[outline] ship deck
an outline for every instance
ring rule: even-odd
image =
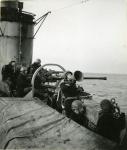
[[[99,150],[113,150],[116,146],[116,144],[105,138],[81,126],[49,107],[39,100],[38,99],[8,98],[2,98],[1,96],[0,101],[0,149],[20,149],[37,148],[49,150],[49,149],[56,150],[58,149],[63,150]]]

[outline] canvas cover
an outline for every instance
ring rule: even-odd
[[[116,146],[116,144],[105,138],[96,134],[89,130],[83,127],[82,127],[73,121],[66,117],[60,114],[56,111],[49,107],[38,99],[33,99],[11,98],[4,98],[0,97],[0,149],[26,149],[31,148],[47,150],[113,150]]]

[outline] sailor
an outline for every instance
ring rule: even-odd
[[[83,87],[82,87],[78,85],[77,88],[78,91],[80,96],[83,96],[87,99],[92,99],[92,95],[89,93],[85,91],[84,91]],[[84,77],[83,73],[80,71],[78,70],[74,72],[74,76],[75,80],[79,82],[82,81],[83,81],[83,77]]]
[[[119,124],[115,122],[117,121],[114,117],[113,112],[114,114],[114,109],[112,104],[111,101],[107,100],[109,99],[105,99],[103,100],[102,100],[100,104],[101,110],[100,114],[99,115],[99,119],[97,125],[97,132],[101,135],[106,137],[116,142],[119,142],[120,138],[119,140],[120,133],[120,129],[118,125]]]
[[[60,84],[60,90],[58,94],[57,102],[56,102],[60,111],[62,111],[64,108],[64,102],[69,100],[69,103],[67,103],[66,108],[65,107],[67,114],[68,117],[69,115],[69,110],[71,109],[70,104],[74,99],[79,99],[80,96],[83,90],[83,89],[77,86],[75,77],[74,76],[72,72],[68,71],[64,74],[64,79]]]
[[[65,73],[64,82],[62,82],[60,86],[61,90],[65,97],[65,98],[70,97],[80,96],[79,95],[79,93],[77,89],[76,82],[76,81],[73,77],[73,73],[69,71]]]
[[[1,74],[2,72],[2,80],[4,81],[8,79],[9,78],[11,82],[11,87],[10,87],[12,94],[16,87],[16,80],[17,74],[16,65],[16,61],[12,60],[13,61],[9,62],[9,64],[3,66],[2,70]]]
[[[38,73],[35,79],[34,84],[34,89],[35,87],[34,92],[35,90],[34,95],[34,97],[38,97],[39,98],[49,105],[50,105],[51,101],[52,101],[51,98],[53,96],[54,92],[53,92],[55,88],[53,85],[47,84],[48,80],[51,75],[49,74],[47,70],[43,69],[42,69],[40,73]]]
[[[78,81],[83,79],[81,79],[82,77],[82,73],[79,71],[74,72],[74,74],[71,72],[69,71],[65,73],[64,82],[61,83],[60,87],[65,97],[65,98],[70,97],[74,97],[85,96],[89,98],[91,98],[91,95],[89,93],[85,92],[83,88],[77,84],[75,83]]]
[[[79,100],[74,100],[70,101],[66,101],[65,104],[65,111],[67,112],[65,112],[67,116],[79,124],[83,126],[87,126],[87,119],[85,115],[86,111],[85,107],[81,101]]]
[[[16,87],[17,98],[18,97],[22,97],[26,95],[31,89],[31,87],[29,85],[27,78],[27,68],[25,67],[21,67],[20,72],[17,78]]]
[[[16,66],[16,62],[15,61],[11,61],[10,63],[9,61],[9,64],[3,66],[2,71],[2,79],[3,81],[7,79],[8,77],[13,81],[15,77],[15,73],[16,69],[15,71]]]
[[[34,73],[41,65],[41,60],[40,59],[36,59],[28,68],[28,75],[30,73],[34,74]]]

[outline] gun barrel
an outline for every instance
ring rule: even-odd
[[[93,79],[91,80],[107,80],[107,77],[84,77],[85,81],[86,80],[88,79],[89,80]]]

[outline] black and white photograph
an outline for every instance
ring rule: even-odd
[[[24,150],[28,149],[45,150],[127,150],[127,0],[0,0],[0,149],[7,150],[20,149]]]

